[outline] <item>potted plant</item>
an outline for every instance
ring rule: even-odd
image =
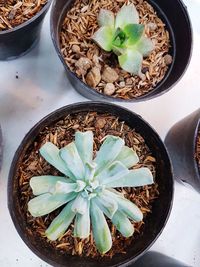
[[[50,114],[33,127],[23,140],[14,157],[9,174],[8,189],[8,206],[13,221],[18,232],[29,248],[41,258],[54,266],[123,266],[134,261],[140,256],[153,244],[164,228],[171,209],[173,193],[173,180],[170,162],[164,146],[156,132],[139,116],[119,106],[97,102],[85,102],[64,107]],[[133,177],[128,179],[127,175]]]
[[[35,1],[31,0],[24,2],[25,1],[1,0],[0,3],[0,60],[6,60],[13,59],[20,56],[24,54],[32,48],[38,42],[40,34],[43,21],[46,14],[51,4],[51,0],[43,0]]]
[[[52,8],[51,15],[51,29],[53,42],[57,52],[65,68],[67,76],[76,90],[84,96],[93,100],[122,101],[128,101],[135,102],[149,99],[159,95],[169,90],[182,76],[190,60],[192,44],[192,37],[191,26],[186,9],[180,0],[172,1],[142,1],[137,0],[127,1],[115,1],[109,0],[108,2],[100,1],[83,2],[79,0],[73,1],[56,0]],[[187,44],[184,48],[182,42]],[[173,4],[173,10],[170,9]]]
[[[170,130],[166,136],[165,143],[169,152],[172,161],[174,172],[174,177],[180,182],[188,183],[196,190],[200,193],[200,108],[194,112],[175,124]]]

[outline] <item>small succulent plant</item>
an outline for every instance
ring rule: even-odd
[[[100,28],[95,33],[92,38],[100,47],[106,51],[112,51],[118,56],[118,60],[121,67],[124,70],[135,75],[141,75],[141,72],[143,57],[148,56],[154,48],[154,46],[151,40],[144,36],[145,25],[139,24],[139,16],[137,11],[134,5],[131,4],[126,6],[124,5],[117,14],[115,19],[113,12],[105,9],[101,9],[98,18],[98,23]]]
[[[125,187],[135,187],[153,184],[153,177],[151,171],[147,168],[143,167],[138,169],[128,169],[138,163],[139,159],[137,155],[133,150],[125,145],[124,140],[118,137],[110,135],[106,136],[95,158],[93,160],[93,134],[90,130],[86,132],[76,132],[75,137],[75,141],[60,149],[52,143],[48,142],[41,147],[40,152],[44,159],[61,172],[65,176],[39,176],[31,178],[30,183],[33,193],[36,197],[30,200],[28,204],[28,209],[32,216],[37,217],[46,215],[66,204],[60,214],[54,219],[45,233],[48,239],[55,240],[63,235],[74,220],[74,237],[86,238],[90,235],[91,227],[97,249],[103,254],[110,250],[112,246],[112,237],[106,220],[104,215],[112,221],[118,231],[125,237],[133,236],[134,230],[133,224],[129,219],[135,222],[139,222],[143,219],[143,215],[140,209],[133,203],[125,198],[122,193],[120,193],[114,188]]]

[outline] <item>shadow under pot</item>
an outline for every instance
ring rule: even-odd
[[[67,0],[55,0],[52,7],[51,14],[51,25],[52,39],[58,55],[64,65],[67,76],[76,90],[85,97],[92,100],[137,102],[151,99],[160,95],[166,92],[174,86],[180,79],[184,73],[190,60],[192,48],[192,32],[191,25],[185,5],[179,0],[131,1],[129,5],[134,4],[140,19],[138,29],[145,25],[143,34],[133,48],[137,47],[140,52],[148,51],[148,44],[144,50],[140,45],[144,36],[147,36],[150,42],[153,46],[151,52],[144,54],[141,71],[133,75],[134,70],[127,72],[127,66],[132,69],[132,62],[136,62],[135,53],[129,52],[130,48],[123,44],[125,48],[119,51],[114,48],[108,53],[93,41],[93,35],[100,27],[98,22],[102,9],[107,9],[113,12],[115,21],[125,1],[116,2],[111,0],[104,6],[103,1],[92,1],[89,5],[85,5],[79,1]],[[117,38],[121,42],[131,39],[129,35],[122,30]],[[131,13],[130,16],[126,16],[123,21],[128,18],[127,24],[130,23],[129,19],[135,15]],[[117,34],[121,28],[112,30]],[[125,55],[121,60],[119,55]],[[134,33],[138,31],[133,30]]]
[[[164,145],[157,133],[138,115],[116,105],[99,102],[85,102],[67,106],[55,111],[36,124],[24,138],[13,159],[9,175],[8,188],[8,205],[11,217],[19,234],[29,248],[43,260],[55,266],[72,266],[76,267],[85,266],[124,266],[135,261],[149,249],[161,233],[168,219],[172,205],[173,191],[173,180],[170,161]]]
[[[166,145],[171,158],[174,172],[174,177],[180,182],[188,183],[196,190],[200,193],[200,108],[198,110],[191,114],[174,125],[170,130],[166,137],[165,141],[165,145]]]
[[[34,0],[31,6],[27,6],[25,3],[18,1],[0,1],[0,13],[1,17],[0,22],[0,60],[11,60],[21,56],[25,54],[31,50],[36,44],[39,40],[42,26],[44,18],[51,4],[51,0],[44,0],[40,1],[38,6]]]

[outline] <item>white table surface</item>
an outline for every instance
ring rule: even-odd
[[[54,110],[65,105],[86,100],[75,91],[70,84],[65,76],[63,67],[53,47],[49,32],[49,15],[48,13],[43,27],[41,40],[38,46],[27,55],[17,60],[6,62],[0,62],[0,122],[3,130],[4,144],[4,158],[2,170],[0,176],[0,267],[7,267],[19,266],[40,267],[49,266],[32,253],[20,238],[14,227],[8,212],[7,205],[7,182],[9,167],[15,151],[19,145],[23,137],[34,124],[43,117]],[[194,49],[191,63],[185,75],[182,79],[171,91],[164,95],[151,101],[135,104],[120,104],[143,116],[158,132],[163,139],[172,125],[179,120],[200,107],[200,20],[199,16],[200,6],[200,0],[184,0],[187,6],[192,20],[194,32]],[[194,267],[200,267],[200,195],[193,190],[180,184],[176,184],[173,209],[169,220],[165,229],[160,237],[156,242],[152,249],[176,258]],[[17,74],[20,79],[15,79]]]

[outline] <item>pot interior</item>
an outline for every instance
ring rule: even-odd
[[[163,144],[156,132],[139,116],[127,110],[117,106],[94,102],[86,102],[88,103],[76,104],[62,108],[54,112],[36,124],[26,136],[17,151],[13,160],[9,175],[8,192],[8,201],[10,213],[16,228],[21,237],[31,250],[44,260],[53,265],[54,266],[72,266],[76,267],[85,266],[109,266],[122,266],[128,262],[133,262],[147,250],[155,241],[160,234],[166,223],[171,209],[173,192],[173,180],[170,162],[167,153]],[[94,111],[101,113],[109,113],[117,117],[139,133],[145,139],[146,143],[156,160],[156,178],[159,188],[159,198],[153,203],[152,214],[147,217],[145,221],[145,226],[142,233],[128,249],[126,254],[117,254],[111,259],[100,259],[99,261],[89,258],[83,258],[60,253],[48,245],[48,244],[44,238],[44,242],[31,236],[31,233],[27,232],[26,224],[24,220],[19,201],[19,186],[18,181],[16,178],[18,169],[25,154],[28,148],[34,141],[37,135],[47,126],[51,125],[56,122],[64,116],[71,114],[82,112]]]

